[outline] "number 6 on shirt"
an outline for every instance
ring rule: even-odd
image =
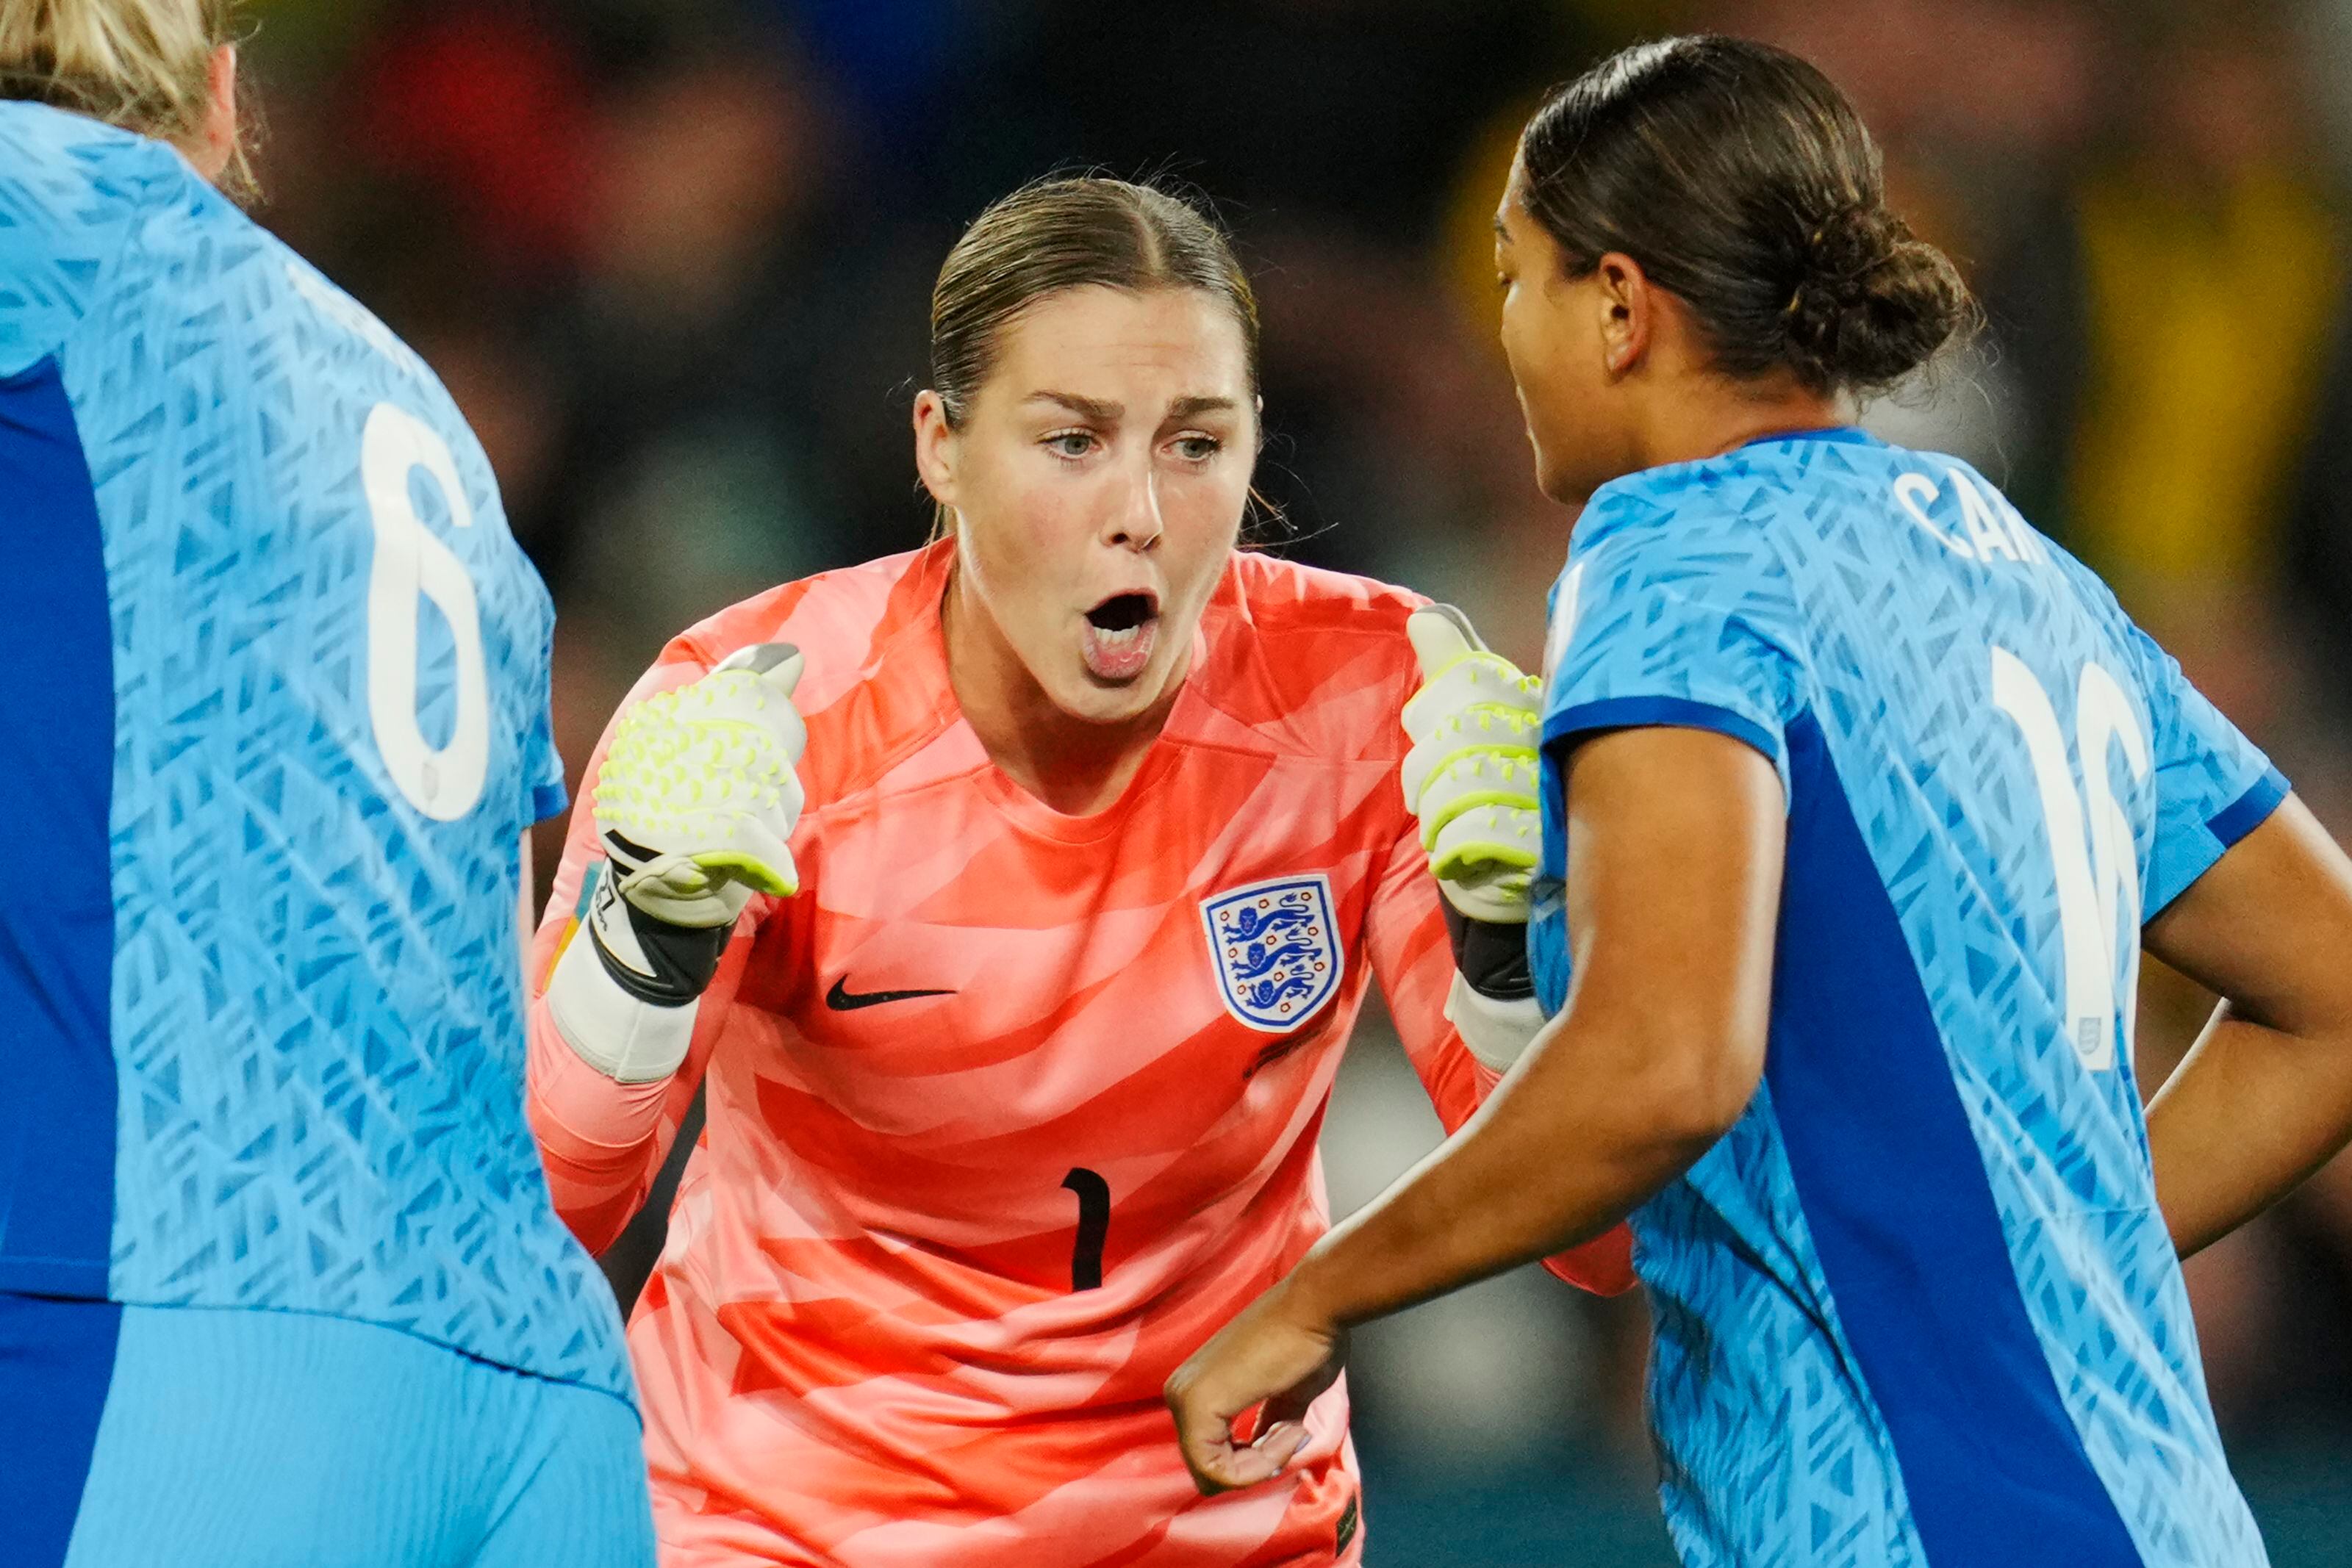
[[[474,516],[447,444],[425,423],[391,403],[379,403],[371,413],[362,437],[362,476],[375,536],[367,601],[367,682],[371,722],[386,769],[401,794],[426,816],[447,822],[464,817],[480,800],[490,752],[488,683],[475,586],[462,560],[419,517],[410,491],[411,477],[421,467],[440,490],[454,528],[471,528]],[[430,600],[449,628],[455,649],[456,715],[447,743],[436,747],[425,737],[417,708],[417,624],[422,600]]]

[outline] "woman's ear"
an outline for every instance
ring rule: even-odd
[[[1601,312],[1600,335],[1605,372],[1612,381],[1634,372],[1647,358],[1657,326],[1658,298],[1639,263],[1629,256],[1614,252],[1601,256],[1593,274],[1600,286],[1595,296],[1596,307]]]
[[[949,421],[943,398],[936,391],[925,389],[915,399],[912,418],[918,471],[924,486],[935,501],[948,509],[956,507],[955,464],[957,435]]]
[[[209,62],[208,81],[209,99],[204,120],[183,150],[197,172],[209,183],[218,184],[237,156],[239,130],[237,101],[237,54],[235,45],[224,44],[215,48]]]

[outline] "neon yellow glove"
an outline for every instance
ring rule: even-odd
[[[653,1082],[674,1073],[688,1052],[700,998],[716,973],[738,918],[756,891],[788,896],[797,890],[797,872],[787,844],[804,800],[794,768],[807,737],[792,698],[803,664],[799,652],[786,644],[745,648],[697,683],[634,704],[621,717],[600,773],[592,803],[607,862],[589,901],[585,941],[573,940],[558,959],[545,992],[558,1033],[588,1065],[622,1083]]]
[[[1540,848],[1537,750],[1540,683],[1486,648],[1465,615],[1452,606],[1435,605],[1412,613],[1406,626],[1420,663],[1423,685],[1403,709],[1403,727],[1413,744],[1401,769],[1406,805],[1420,821],[1422,841],[1446,901],[1463,916],[1489,924],[1523,925],[1528,917],[1528,884]]]
[[[803,666],[799,651],[782,643],[744,649],[691,685],[651,696],[627,710],[617,727],[594,790],[594,810],[618,894],[642,914],[668,925],[694,928],[731,925],[755,892],[788,896],[798,890],[797,873],[787,843],[804,802],[795,767],[805,745],[805,727],[791,699]]]

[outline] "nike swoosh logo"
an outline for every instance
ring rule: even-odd
[[[856,1010],[875,1006],[924,998],[956,994],[952,989],[908,989],[853,993],[846,988],[845,977],[835,980],[824,999],[830,1009],[840,1011]]]

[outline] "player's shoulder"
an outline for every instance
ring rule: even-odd
[[[1763,438],[1706,458],[1664,465],[1612,479],[1595,491],[1572,533],[1571,561],[1583,560],[1587,591],[1603,579],[1622,588],[1640,583],[1734,586],[1750,591],[1793,591],[1804,562],[1824,559],[1820,546],[1884,538],[1880,523],[1897,500],[1896,482],[1927,458],[1855,428],[1840,428]]]
[[[119,214],[184,198],[203,183],[184,160],[166,144],[79,114],[26,100],[0,100],[0,159],[5,159],[5,186],[10,202],[58,229],[103,223]]]
[[[1384,634],[1402,635],[1404,618],[1429,602],[1424,595],[1367,577],[1303,564],[1255,550],[1235,550],[1227,568],[1227,580],[1233,595],[1262,626],[1291,633],[1350,637]]]
[[[155,215],[196,200],[203,183],[175,152],[156,141],[44,104],[0,100],[0,375],[15,375],[58,350],[119,273],[134,237]]]
[[[1763,497],[1745,465],[1731,469],[1713,464],[1677,464],[1611,481],[1594,492],[1572,531],[1569,564],[1587,601],[1601,594],[1677,588],[1693,593],[1727,584],[1769,582],[1784,577],[1782,534],[1789,509]]]
[[[790,643],[803,649],[806,667],[796,700],[804,712],[815,713],[845,695],[875,668],[890,644],[936,611],[950,546],[942,541],[923,549],[898,554],[786,582],[738,602],[699,622],[675,638],[662,654],[662,663],[685,663],[709,669],[742,647],[769,643]]]
[[[1853,507],[1884,509],[1892,480],[1922,456],[1857,429],[1842,428],[1759,439],[1710,457],[1660,465],[1612,479],[1595,491],[1575,530],[1580,543],[1616,535],[1654,549],[1672,546],[1713,552],[1748,543],[1760,559],[1767,542],[1815,528]]]
[[[299,423],[332,403],[320,392],[343,387],[372,401],[389,396],[418,408],[454,445],[467,444],[455,405],[427,365],[377,318],[203,178],[171,146],[84,117],[29,102],[0,102],[0,373],[9,373],[59,350],[85,317],[120,321],[126,312],[167,335],[189,336],[191,322],[215,345],[247,344],[264,380],[301,390],[280,417]],[[155,335],[126,325],[93,354],[128,353]],[[289,365],[301,368],[299,376],[271,375]]]
[[[373,315],[194,171],[179,152],[160,141],[44,105],[0,100],[0,255],[11,263],[49,263],[92,290],[109,281],[117,291],[152,299],[166,312],[184,309],[190,293],[224,293],[230,276],[249,267],[268,269],[270,283],[246,309],[266,316],[289,306],[324,315],[406,369],[422,371],[421,361]]]
[[[1208,660],[1197,677],[1210,704],[1275,747],[1331,758],[1402,754],[1399,711],[1417,683],[1417,664],[1405,628],[1409,616],[1430,601],[1417,592],[1365,577],[1299,564],[1254,551],[1236,551],[1203,622]]]
[[[284,287],[276,302],[289,317],[298,313],[323,322],[404,379],[429,387],[436,402],[454,412],[456,403],[425,360],[368,308],[307,259],[264,230],[257,236],[269,259],[278,265]]]

